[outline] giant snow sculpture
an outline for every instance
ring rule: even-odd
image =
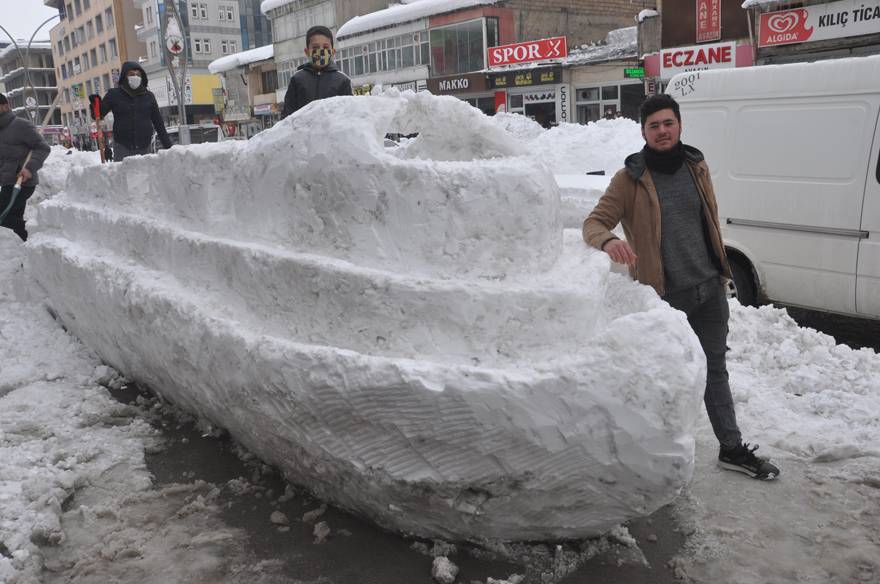
[[[596,535],[624,520],[649,513],[673,499],[692,474],[695,426],[705,377],[704,357],[683,316],[660,301],[652,291],[610,271],[606,255],[587,248],[576,231],[562,231],[558,187],[546,168],[530,160],[519,142],[472,107],[455,99],[408,93],[397,96],[337,98],[316,102],[251,141],[180,148],[107,166],[74,170],[64,193],[42,204],[27,263],[50,304],[69,329],[117,369],[214,424],[321,497],[401,532],[460,540],[541,540]],[[382,145],[388,131],[421,134],[396,148]]]

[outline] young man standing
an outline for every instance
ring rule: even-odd
[[[652,286],[672,307],[685,313],[707,357],[707,378],[704,401],[713,430],[720,444],[719,465],[764,480],[776,478],[781,473],[775,465],[753,453],[759,447],[742,442],[728,380],[726,357],[729,311],[723,279],[729,279],[731,274],[722,240],[716,201],[708,167],[700,151],[679,141],[682,128],[679,104],[667,94],[647,98],[639,110],[645,146],[641,151],[627,157],[624,168],[616,173],[607,190],[584,223],[583,236],[587,243],[606,252],[614,262],[628,265],[630,274],[641,283]],[[618,239],[610,230],[622,223],[626,241]]]
[[[50,153],[50,148],[31,122],[12,113],[10,104],[4,95],[0,93],[0,216],[4,215],[1,225],[15,232],[23,241],[27,240],[28,234],[25,226],[24,213],[27,200],[33,193],[38,182],[37,173]],[[21,178],[21,190],[15,195],[15,184]]]
[[[352,96],[351,80],[331,63],[336,52],[333,43],[332,33],[326,26],[313,26],[307,32],[305,54],[310,60],[298,68],[297,72],[291,77],[285,97],[282,118],[286,117],[313,101],[330,97],[343,95]]]

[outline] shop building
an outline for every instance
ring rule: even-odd
[[[645,98],[643,76],[638,55],[636,26],[611,30],[601,42],[581,45],[569,50],[564,36],[499,47],[491,51],[489,56],[491,67],[487,70],[495,96],[496,109],[526,115],[546,127],[562,123],[589,123],[605,117],[626,116],[637,120],[639,106]],[[509,63],[512,59],[520,62]]]
[[[762,0],[747,0],[744,4],[748,13],[748,21],[751,27],[756,55],[756,63],[761,65],[863,56],[880,53],[880,0],[842,0],[831,2],[804,1],[798,3]]]
[[[755,62],[748,16],[741,0],[664,0],[653,14],[639,17],[639,45],[645,48],[652,47],[657,49],[643,56],[645,74],[646,92],[650,94],[662,92],[674,75],[683,72],[697,73],[704,70],[752,66]]]
[[[273,44],[219,58],[209,65],[209,71],[220,78],[221,88],[215,91],[215,102],[214,107],[217,121],[222,123],[222,131],[225,137],[246,139],[271,126],[280,119],[282,106],[277,100],[277,72],[273,56]]]

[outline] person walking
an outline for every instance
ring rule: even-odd
[[[326,26],[313,26],[307,32],[305,54],[310,61],[300,66],[291,78],[285,95],[282,119],[292,114],[313,101],[335,96],[352,96],[351,80],[333,65],[333,58],[336,54],[332,33]]]
[[[707,377],[704,402],[715,435],[720,445],[718,463],[722,468],[742,472],[754,478],[765,480],[777,478],[781,471],[768,460],[753,454],[758,447],[743,443],[729,384],[726,359],[729,311],[725,281],[731,274],[722,239],[716,201],[708,167],[701,151],[680,141],[682,126],[679,104],[669,95],[650,96],[641,106],[640,112],[644,149],[625,158],[625,167],[616,173],[605,192],[583,224],[583,237],[588,244],[607,253],[614,262],[628,265],[630,273],[639,282],[649,285],[672,307],[684,312],[702,347],[707,359]],[[622,224],[626,240],[621,240],[610,231],[618,224]]]
[[[25,242],[28,236],[24,214],[27,200],[33,193],[38,183],[38,172],[52,150],[31,122],[14,114],[5,95],[0,94],[0,216],[4,216],[0,225],[13,231]],[[21,181],[20,191],[16,192],[16,182]]]
[[[154,131],[165,149],[171,148],[171,141],[167,132],[154,94],[148,90],[148,79],[146,73],[140,65],[131,61],[122,63],[118,86],[109,90],[100,102],[100,114],[102,118],[112,112],[114,117],[113,122],[113,160],[119,162],[130,156],[149,154]]]

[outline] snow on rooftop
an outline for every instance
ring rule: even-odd
[[[253,63],[274,58],[274,45],[270,44],[264,46],[239,52],[216,59],[209,64],[208,68],[211,73],[216,74],[227,71]]]
[[[51,50],[52,46],[51,41],[35,41],[30,44],[30,50],[39,49],[45,50],[47,49]],[[16,46],[13,44],[9,44],[8,46],[0,50],[0,60],[5,59],[8,55],[16,50]],[[18,39],[16,42],[23,55],[28,52],[28,41],[26,40]]]
[[[342,25],[337,32],[337,37],[340,38],[387,27],[397,24],[408,22],[435,15],[442,14],[481,5],[491,5],[500,0],[416,0],[406,4],[393,5],[388,8],[353,18]],[[269,2],[282,0],[266,0]]]
[[[39,205],[39,231],[28,242],[28,265],[59,317],[109,364],[190,411],[228,430],[241,444],[321,496],[393,530],[447,539],[554,539],[594,535],[671,502],[690,479],[694,463],[692,430],[702,413],[706,360],[684,316],[661,301],[653,291],[611,271],[608,256],[585,245],[578,230],[564,231],[559,188],[549,167],[531,153],[533,148],[466,103],[450,96],[405,92],[395,96],[339,97],[315,102],[250,140],[177,148],[115,164],[73,170],[63,193]],[[396,147],[383,146],[387,132],[420,135]],[[583,143],[581,156],[591,156],[590,143]]]
[[[767,6],[776,4],[791,3],[784,0],[745,0],[741,6],[743,9],[747,9],[753,7]]]
[[[660,15],[656,10],[650,9],[645,9],[640,11],[636,18],[637,22],[642,23],[645,19],[655,17]]]

